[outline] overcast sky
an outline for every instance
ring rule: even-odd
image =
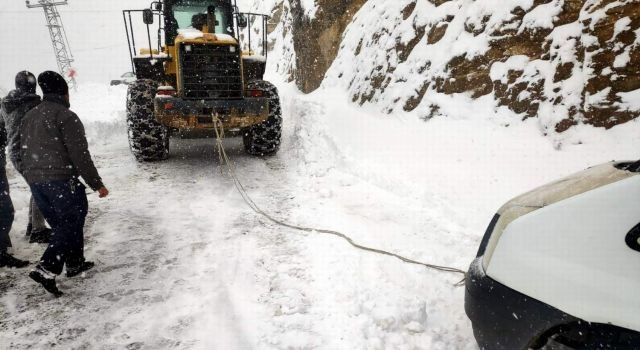
[[[59,7],[75,61],[74,65],[78,74],[78,82],[102,82],[106,83],[131,69],[122,15],[122,9],[141,9],[149,6],[152,0],[69,0],[69,5]],[[49,35],[42,9],[27,9],[23,0],[5,0],[0,11],[0,40],[3,44],[3,50],[0,50],[0,93],[13,88],[13,82],[16,72],[27,69],[37,74],[45,70],[58,70]],[[146,40],[146,31],[141,27],[137,32],[140,37],[138,43]],[[246,10],[247,0],[238,0],[241,10]],[[142,24],[141,19],[138,24]]]

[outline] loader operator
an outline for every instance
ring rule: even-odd
[[[205,14],[200,13],[192,16],[191,25],[194,29],[196,29],[200,31],[203,31],[204,27],[207,23],[207,14]]]

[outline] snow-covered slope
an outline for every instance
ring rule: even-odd
[[[638,80],[637,60],[640,56],[640,1],[536,1],[528,0],[472,1],[460,0],[443,2],[437,6],[428,1],[382,1],[370,0],[361,9],[344,35],[342,50],[327,75],[327,84],[339,84],[349,90],[355,101],[362,103],[372,102],[388,112],[398,110],[415,111],[421,117],[430,118],[440,106],[435,95],[461,93],[475,97],[490,95],[500,105],[508,106],[522,117],[537,116],[546,133],[561,132],[579,122],[608,127],[636,118],[640,113],[629,101],[638,95],[640,84]]]
[[[347,91],[355,103],[369,104],[386,113],[407,111],[422,119],[428,119],[442,114],[442,95],[460,94],[474,98],[486,96],[494,101],[494,106],[506,106],[513,111],[513,121],[538,116],[542,134],[560,134],[579,122],[607,128],[637,118],[640,86],[640,3],[636,0],[504,0],[425,0],[421,1],[409,0],[390,1],[378,0],[337,2],[330,0],[317,1],[318,10],[314,17],[304,17],[304,10],[297,1],[281,0],[271,4],[276,14],[283,8],[290,8],[298,17],[285,32],[291,36],[297,55],[297,69],[291,74],[303,91],[313,91],[321,82],[328,88],[338,87]],[[358,10],[353,19],[346,9]],[[352,22],[343,31],[343,20]],[[339,45],[339,50],[333,51],[334,45]]]

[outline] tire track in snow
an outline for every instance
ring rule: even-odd
[[[123,144],[96,154],[106,180],[111,178],[112,197],[105,201],[91,200],[90,223],[87,228],[87,256],[97,261],[99,265],[81,281],[61,277],[58,284],[68,293],[61,299],[52,299],[25,277],[24,271],[16,270],[7,272],[16,283],[1,299],[4,310],[9,310],[0,328],[0,339],[17,349],[34,347],[69,348],[86,348],[100,344],[100,348],[161,348],[200,349],[215,348],[246,349],[254,347],[253,327],[258,329],[267,323],[256,293],[268,294],[268,287],[260,285],[262,271],[255,270],[255,239],[245,234],[254,231],[264,236],[261,241],[271,241],[257,220],[247,218],[245,209],[231,182],[216,172],[213,141],[177,141],[178,146],[168,162],[137,165]],[[237,150],[232,154],[242,162],[241,171],[258,175],[265,166],[259,158],[242,158]],[[41,253],[42,247],[31,249],[32,259]],[[271,261],[268,251],[263,260]]]
[[[252,216],[260,225],[248,233],[257,237],[257,248],[261,253],[257,261],[257,267],[262,274],[257,278],[266,282],[268,289],[262,292],[258,300],[267,308],[269,320],[268,327],[262,327],[258,348],[287,349],[311,349],[320,347],[323,343],[321,335],[315,330],[315,314],[310,312],[313,301],[308,295],[311,278],[308,273],[309,261],[301,252],[305,244],[305,235],[277,226],[250,212]],[[296,205],[295,194],[289,172],[287,143],[289,138],[289,121],[285,121],[284,132],[284,147],[279,154],[264,159],[263,167],[247,167],[245,162],[255,162],[255,159],[241,160],[239,174],[243,183],[257,204],[275,216],[287,220]],[[260,191],[264,186],[268,186],[268,192]]]

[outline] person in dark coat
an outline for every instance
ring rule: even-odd
[[[19,170],[29,185],[36,203],[51,226],[53,231],[49,244],[39,263],[29,276],[44,287],[49,292],[57,296],[62,295],[55,282],[55,277],[61,274],[65,264],[67,277],[73,277],[92,268],[95,264],[84,259],[84,225],[88,207],[85,186],[77,179],[81,177],[102,199],[110,193],[103,184],[89,152],[83,124],[75,113],[70,110],[68,86],[62,75],[48,70],[38,76],[38,83],[43,92],[43,102],[25,115],[20,129],[21,148],[18,162]]]
[[[16,89],[11,91],[2,101],[0,112],[0,118],[5,126],[8,140],[7,142],[9,157],[16,169],[18,168],[16,163],[20,149],[20,138],[19,140],[20,125],[25,114],[41,102],[41,98],[36,93],[36,77],[31,73],[27,71],[20,71],[15,78],[15,85]],[[29,220],[26,232],[30,239],[30,243],[47,243],[52,230],[46,227],[45,220],[31,196],[29,208]]]
[[[0,267],[16,267],[18,268],[27,266],[30,262],[17,259],[8,253],[8,249],[13,246],[9,235],[14,219],[14,209],[9,192],[9,186],[6,174],[6,161],[5,150],[7,142],[7,135],[4,123],[0,120]]]

